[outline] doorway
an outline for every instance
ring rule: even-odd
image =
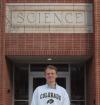
[[[12,91],[13,95],[12,105],[30,105],[32,97],[33,92],[36,87],[40,85],[42,85],[46,83],[44,76],[44,67],[48,66],[46,65],[48,64],[15,64],[14,67],[12,74],[13,76],[13,93]],[[57,83],[66,89],[69,95],[70,99],[71,105],[86,105],[86,76],[87,78],[86,73],[85,65],[84,63],[82,64],[78,63],[80,64],[52,64],[58,68],[58,76]]]

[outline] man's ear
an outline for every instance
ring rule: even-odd
[[[56,79],[58,77],[57,73],[56,75]]]

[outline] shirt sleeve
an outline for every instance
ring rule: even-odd
[[[69,96],[66,90],[64,90],[63,103],[62,105],[70,105],[70,101]]]
[[[37,104],[38,101],[37,102],[38,99],[38,92],[37,88],[36,88],[33,94],[32,98],[31,105],[38,105],[38,102]]]

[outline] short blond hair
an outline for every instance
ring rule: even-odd
[[[57,74],[57,67],[56,67],[52,65],[48,65],[45,69],[45,73],[47,69],[52,69],[56,71]]]

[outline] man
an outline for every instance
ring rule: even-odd
[[[56,83],[57,73],[57,68],[55,66],[49,65],[48,65],[45,70],[45,72],[46,84],[41,86],[38,86],[35,90],[33,94],[31,105],[70,105],[70,102],[68,94],[64,88],[60,86]]]

